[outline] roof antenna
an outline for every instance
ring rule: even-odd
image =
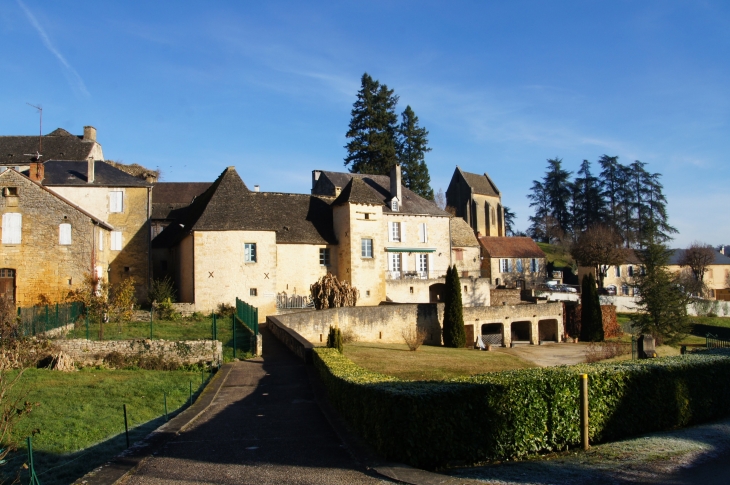
[[[35,156],[38,161],[40,161],[42,149],[42,111],[43,111],[42,107],[33,105],[29,103],[25,103],[39,111],[40,120],[39,135],[39,149],[35,155],[31,154],[23,154],[29,156]]]

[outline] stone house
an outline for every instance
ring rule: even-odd
[[[195,198],[199,196],[209,188],[212,182],[161,182],[155,183],[152,192],[152,205],[150,222],[151,238],[154,239],[166,227],[175,220],[183,217],[185,211],[191,205]]]
[[[728,279],[730,276],[730,258],[718,251],[714,251],[714,260],[707,268],[703,280],[709,290],[708,299],[720,299],[730,301],[730,288],[728,288]],[[684,254],[685,249],[672,249],[672,253],[669,260],[668,269],[673,272],[677,273],[683,271],[688,271],[688,268],[683,267],[679,264]]]
[[[502,237],[506,235],[505,229],[504,210],[501,200],[501,194],[496,185],[486,173],[480,175],[463,171],[457,166],[453,175],[446,193],[447,207],[454,211],[456,216],[465,220],[478,236],[497,237]]]
[[[42,294],[54,301],[62,301],[69,292],[80,287],[86,276],[94,272],[99,276],[104,277],[112,256],[108,242],[114,227],[72,202],[13,169],[8,169],[0,174],[2,224],[0,252],[0,293],[13,298],[17,306],[32,306]]]
[[[308,296],[310,285],[329,272],[352,284],[360,291],[358,305],[377,305],[384,301],[403,302],[426,302],[439,299],[445,272],[452,260],[450,225],[451,216],[401,185],[399,166],[389,177],[314,171],[312,195],[249,191],[233,167],[229,167],[207,190],[193,201],[182,216],[160,233],[153,242],[154,267],[167,267],[175,280],[181,302],[195,303],[197,311],[209,311],[220,303],[232,303],[237,296],[259,308],[261,318],[277,312],[277,301],[295,296]],[[476,275],[463,282],[470,292],[481,294],[480,300],[488,299],[488,285],[478,277],[478,259],[463,263],[464,271]],[[473,241],[463,246],[473,252]]]
[[[43,163],[31,164],[29,171],[30,178],[103,221],[114,228],[109,234],[103,234],[101,244],[110,250],[110,262],[105,270],[110,283],[114,284],[128,277],[134,277],[136,284],[136,296],[139,301],[146,301],[149,285],[150,269],[150,237],[149,222],[151,206],[151,183],[124,172],[103,161],[89,159],[84,161],[49,160]]]
[[[547,260],[544,253],[530,237],[490,237],[482,236],[478,238],[482,252],[482,277],[490,279],[494,286],[515,288],[522,287],[532,287],[545,282]]]
[[[628,249],[625,254],[625,258],[622,264],[607,266],[605,272],[603,287],[613,295],[624,296],[634,296],[634,289],[636,281],[635,277],[640,273],[641,269],[640,261],[637,255],[633,249]],[[578,266],[578,278],[580,282],[586,274],[591,273],[598,280],[595,268],[591,267]]]
[[[85,126],[83,135],[74,135],[63,129],[59,128],[44,136],[0,136],[0,166],[17,167],[18,172],[27,170],[32,162],[55,159],[60,160],[85,161],[90,159],[97,160],[104,160],[102,147],[97,141],[95,128],[91,126]]]

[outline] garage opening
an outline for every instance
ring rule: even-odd
[[[527,321],[519,321],[511,323],[511,338],[513,344],[529,344],[531,341],[531,322]]]
[[[503,325],[500,323],[488,323],[486,324],[482,324],[481,329],[482,342],[487,343],[494,345],[503,345]]]
[[[558,327],[558,321],[555,319],[549,319],[547,320],[540,320],[538,323],[539,338],[540,342],[559,342]]]

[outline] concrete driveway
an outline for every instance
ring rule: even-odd
[[[517,356],[525,360],[532,362],[541,367],[547,367],[561,365],[571,365],[585,362],[587,358],[585,354],[588,344],[584,343],[552,343],[540,345],[520,345],[510,348],[499,348],[495,350]]]

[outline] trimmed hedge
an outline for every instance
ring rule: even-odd
[[[314,348],[313,362],[327,389],[330,400],[351,425],[384,457],[431,470],[452,463],[469,464],[487,460],[518,458],[541,452],[559,450],[579,445],[579,373],[589,373],[590,442],[610,441],[639,434],[685,426],[718,418],[730,414],[730,355],[688,355],[660,359],[606,364],[587,364],[541,369],[528,369],[487,374],[438,382],[411,382],[371,372],[359,367],[334,349]]]

